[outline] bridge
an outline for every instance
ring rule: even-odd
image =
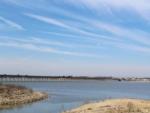
[[[0,75],[0,82],[14,81],[18,82],[16,81],[44,81],[59,80],[118,80],[120,79],[109,77],[94,77],[80,76],[76,77],[78,76],[75,77],[71,76],[40,76],[26,75]]]
[[[70,77],[56,76],[35,76],[21,75],[0,75],[0,81],[5,81],[3,82],[8,81],[44,81],[59,80],[65,80],[67,77],[69,80]]]

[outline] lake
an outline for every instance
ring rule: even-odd
[[[62,111],[74,108],[86,103],[94,101],[96,101],[113,98],[132,98],[149,99],[150,97],[150,83],[138,82],[126,82],[110,81],[106,81],[86,80],[68,80],[64,81],[59,81],[39,82],[8,82],[6,83],[21,85],[31,88],[35,90],[47,92],[49,94],[49,98],[45,100],[26,105],[20,106],[16,108],[4,110],[1,110],[0,113],[61,113]]]

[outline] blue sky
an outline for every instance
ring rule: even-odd
[[[150,0],[60,0],[0,0],[0,73],[15,74],[57,75],[66,75],[99,76],[150,76]]]

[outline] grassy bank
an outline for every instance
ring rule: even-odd
[[[113,100],[108,100],[100,102],[87,104],[80,107],[72,110],[70,111],[64,112],[67,113],[150,113],[150,101],[143,100],[129,99],[115,99]]]
[[[0,109],[9,108],[20,105],[33,102],[47,98],[49,96],[46,93],[38,92],[32,90],[22,86],[8,85],[4,85],[0,84]]]

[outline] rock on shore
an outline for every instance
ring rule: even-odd
[[[129,99],[115,99],[113,100],[108,100],[96,103],[87,104],[80,107],[76,109],[69,111],[63,113],[150,113],[150,101],[143,100]]]
[[[49,96],[46,93],[38,92],[32,90],[22,86],[8,85],[4,85],[0,84],[0,109],[9,108],[20,105],[24,104],[29,103],[40,100],[47,98]]]

